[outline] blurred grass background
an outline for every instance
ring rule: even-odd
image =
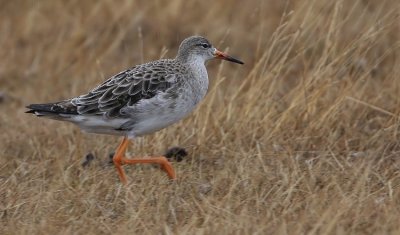
[[[399,169],[400,159],[400,79],[399,53],[400,39],[400,4],[398,0],[314,1],[210,1],[127,1],[76,1],[0,1],[0,234],[7,234],[261,234],[397,234],[400,230],[398,219],[400,215]],[[161,171],[149,166],[125,167],[129,177],[129,185],[125,187],[120,184],[114,167],[108,163],[108,154],[114,150],[120,140],[116,137],[84,134],[70,124],[36,118],[24,113],[26,104],[55,101],[79,95],[114,74],[133,65],[157,59],[174,57],[181,41],[189,35],[204,35],[220,50],[227,51],[245,62],[244,67],[216,60],[208,64],[211,85],[205,101],[189,118],[160,132],[137,140],[130,148],[131,155],[148,155],[161,154],[171,146],[182,146],[190,152],[184,162],[174,163],[179,179],[171,183]],[[89,151],[97,156],[89,167],[83,168],[80,164]]]

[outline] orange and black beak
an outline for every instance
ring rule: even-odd
[[[244,62],[243,62],[220,51],[216,49],[215,49],[214,53],[214,57],[217,58],[225,60],[236,63],[240,64],[244,64]]]

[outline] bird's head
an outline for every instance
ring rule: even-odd
[[[215,58],[221,59],[240,64],[244,64],[243,62],[233,57],[232,57],[225,53],[218,50],[214,47],[212,45],[206,38],[199,36],[192,36],[182,41],[179,48],[178,52],[177,59],[182,61],[189,62],[193,60],[200,60],[204,62],[209,60]]]

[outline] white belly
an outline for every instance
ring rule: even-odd
[[[208,85],[208,80],[206,80],[207,84],[203,84],[200,86],[197,84],[191,84],[185,88],[186,92],[184,94],[180,94],[177,99],[169,100],[159,100],[159,102],[149,101],[152,104],[146,103],[148,104],[143,103],[143,109],[141,110],[136,109],[135,113],[141,113],[138,115],[136,115],[135,122],[133,125],[131,130],[128,135],[133,137],[138,136],[149,134],[162,129],[179,121],[187,116],[194,110],[197,105],[204,97],[207,91]],[[155,105],[156,102],[159,105]]]

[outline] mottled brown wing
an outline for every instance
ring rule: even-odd
[[[177,75],[170,73],[160,65],[152,64],[150,68],[145,65],[137,66],[119,73],[107,80],[87,94],[72,99],[72,103],[77,106],[78,114],[99,115],[105,115],[109,117],[114,117],[120,114],[120,109],[126,106],[132,106],[141,101],[139,100],[152,98],[161,92],[164,92],[170,88],[177,80],[170,77]]]

